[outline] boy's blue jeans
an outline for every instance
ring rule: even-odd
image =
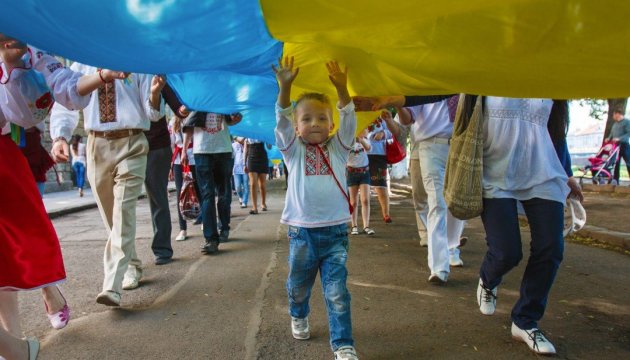
[[[333,351],[342,346],[353,345],[351,319],[350,294],[346,287],[347,271],[346,266],[348,243],[347,224],[315,228],[305,228],[289,226],[288,235],[290,243],[289,258],[289,273],[286,286],[289,300],[289,312],[292,317],[299,318],[305,318],[310,313],[309,302],[311,292],[316,276],[319,270],[329,319],[330,343]]]

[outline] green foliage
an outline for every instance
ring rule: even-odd
[[[598,120],[606,120],[608,112],[608,101],[604,99],[592,99],[588,98],[586,99],[582,99],[578,100],[579,104],[582,106],[591,108],[589,115],[594,118]]]

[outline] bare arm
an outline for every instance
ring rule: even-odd
[[[401,124],[406,125],[410,125],[413,121],[413,119],[409,110],[405,108],[401,107],[397,108],[399,119]]]
[[[371,149],[371,145],[367,138],[363,137],[356,138],[362,145],[366,151],[370,151]]]
[[[291,104],[290,99],[292,83],[295,79],[299,72],[299,67],[294,68],[294,58],[292,57],[284,56],[284,65],[281,57],[278,66],[272,65],[272,68],[276,75],[279,86],[279,91],[277,101],[278,105],[282,108],[288,108]]]
[[[182,150],[180,156],[182,166],[184,166],[188,165],[187,150],[192,140],[193,130],[193,128],[187,128],[183,130],[184,137],[183,140],[183,145]]]

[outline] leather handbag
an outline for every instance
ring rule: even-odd
[[[466,220],[479,216],[483,210],[483,187],[482,183],[483,177],[483,96],[462,95],[458,104],[452,138],[451,139],[444,182],[444,198],[452,215],[461,220]]]

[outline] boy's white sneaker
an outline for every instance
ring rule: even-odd
[[[497,286],[493,289],[489,289],[484,286],[482,281],[480,278],[477,291],[477,298],[478,304],[480,308],[481,313],[485,315],[490,315],[494,314],[496,308],[497,292]]]
[[[519,328],[516,324],[512,323],[511,331],[513,339],[524,342],[529,346],[529,348],[533,351],[538,354],[545,355],[552,355],[557,353],[554,346],[544,335],[538,328],[534,328],[529,330],[524,330]]]
[[[181,230],[175,239],[177,241],[183,241],[187,239],[187,231],[185,230]]]
[[[295,339],[302,340],[306,340],[310,338],[310,332],[308,320],[308,317],[303,318],[303,319],[291,317],[291,322],[292,334]]]
[[[343,346],[334,351],[335,360],[358,360],[358,356],[357,356],[355,348],[352,346]]]

